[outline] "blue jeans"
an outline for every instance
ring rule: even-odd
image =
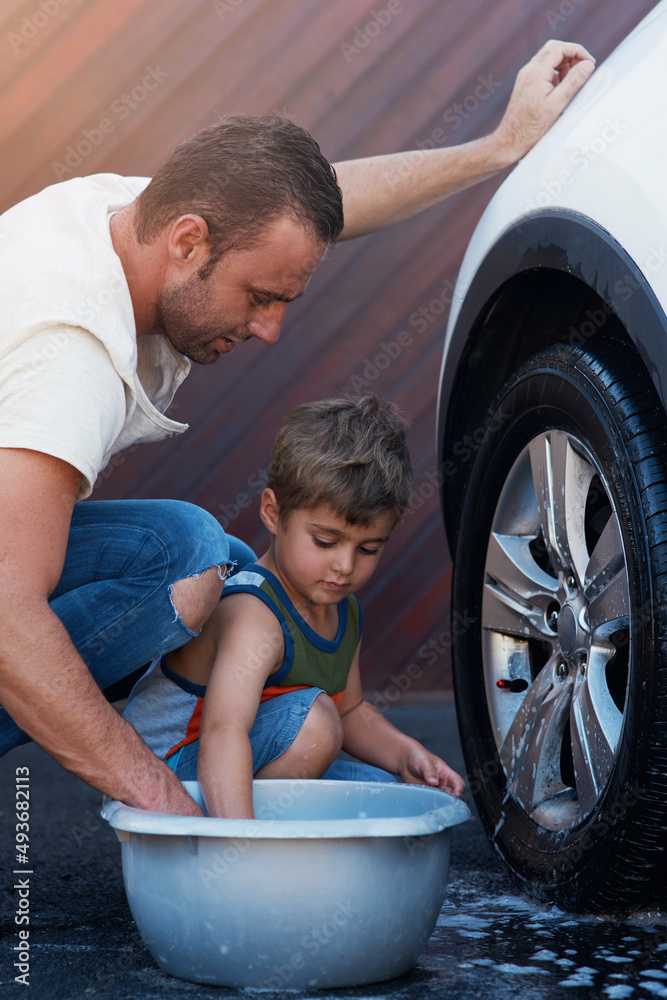
[[[279,757],[289,748],[299,732],[313,703],[324,690],[315,686],[285,693],[260,704],[250,735],[254,775],[266,765]],[[335,780],[388,782],[400,781],[397,777],[384,770],[357,760],[342,760],[336,759],[324,774],[322,779]],[[165,762],[182,781],[197,780],[197,767],[199,748],[199,739],[184,746]]]
[[[86,501],[75,504],[62,576],[48,601],[102,690],[156,657],[181,646],[195,634],[182,622],[171,602],[171,588],[176,581],[199,574],[214,566],[240,567],[256,559],[255,553],[241,541],[227,535],[212,515],[191,503],[171,500],[133,500],[125,501]],[[30,739],[0,706],[0,755]],[[50,665],[44,662],[45,674]]]

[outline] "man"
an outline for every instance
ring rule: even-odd
[[[0,341],[0,513],[3,529],[0,563],[0,753],[31,737],[67,768],[108,795],[142,808],[196,815],[200,812],[174,775],[116,713],[99,691],[159,654],[182,645],[203,626],[219,598],[226,565],[243,558],[242,543],[229,542],[215,520],[200,508],[174,501],[75,502],[88,496],[98,472],[116,451],[138,441],[156,440],[186,429],[163,415],[192,361],[208,365],[251,337],[275,344],[287,304],[304,293],[312,273],[337,237],[350,238],[398,221],[517,162],[550,127],[593,70],[593,60],[580,45],[550,41],[519,74],[506,113],[493,135],[458,147],[394,154],[337,164],[335,177],[310,136],[283,119],[230,118],[182,143],[151,181],[103,175],[64,182],[18,204],[1,218],[4,329]]]

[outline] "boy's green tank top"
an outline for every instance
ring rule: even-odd
[[[251,593],[271,609],[281,623],[286,649],[285,660],[279,671],[268,678],[264,688],[308,686],[320,687],[330,696],[344,691],[353,659],[361,636],[362,626],[362,609],[356,597],[350,595],[338,604],[339,622],[337,635],[334,640],[327,640],[314,631],[297,611],[277,577],[268,570],[254,563],[248,565],[225,582],[223,598],[234,593]]]

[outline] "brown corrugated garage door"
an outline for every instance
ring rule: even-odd
[[[652,0],[446,0],[394,0],[372,4],[355,0],[113,0],[4,0],[0,14],[0,209],[57,180],[102,171],[148,175],[179,140],[227,112],[282,113],[311,130],[331,160],[421,146],[454,144],[483,134],[496,124],[518,68],[549,36],[580,40],[601,60],[654,4]],[[380,234],[340,246],[315,277],[304,299],[290,308],[279,347],[269,349],[253,342],[211,367],[196,369],[178,396],[171,415],[192,425],[185,437],[119,455],[99,483],[94,497],[177,497],[198,503],[222,519],[223,524],[261,550],[264,542],[257,515],[258,497],[272,439],[286,411],[301,401],[364,386],[399,401],[414,422],[411,445],[419,475],[415,508],[393,534],[380,571],[362,596],[367,618],[362,669],[366,691],[389,695],[448,690],[448,561],[435,488],[434,418],[441,344],[453,284],[467,239],[498,181],[492,181]]]

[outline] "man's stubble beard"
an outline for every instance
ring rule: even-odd
[[[227,327],[221,322],[204,322],[197,325],[196,317],[206,312],[206,298],[202,291],[206,281],[195,274],[184,284],[161,289],[156,305],[155,316],[155,325],[176,350],[197,364],[206,365],[216,362],[222,353],[211,342],[225,336],[239,343],[248,339],[248,335],[232,327]]]

